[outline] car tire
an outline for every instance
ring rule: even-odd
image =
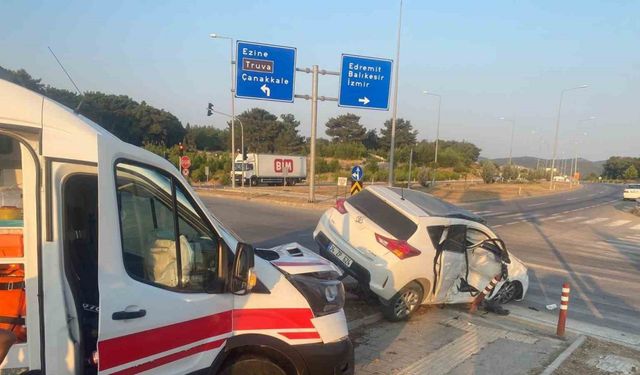
[[[416,309],[418,308],[422,301],[423,297],[423,291],[420,285],[416,282],[411,282],[401,289],[393,298],[382,305],[382,312],[385,318],[390,321],[398,321],[407,320]]]
[[[505,282],[500,289],[496,294],[491,300],[499,303],[504,304],[509,302],[515,299],[522,294],[522,287],[520,283],[515,281],[513,282]]]
[[[220,373],[220,375],[249,375],[247,374],[256,375],[288,375],[286,371],[277,364],[265,357],[256,355],[242,355],[225,366]]]

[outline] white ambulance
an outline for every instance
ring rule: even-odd
[[[343,310],[344,288],[338,279],[340,271],[333,264],[295,243],[268,249],[256,249],[242,242],[209,212],[177,170],[165,159],[117,139],[98,125],[50,99],[0,79],[0,330],[13,331],[18,340],[0,366],[0,374],[84,374],[327,374],[353,374],[353,351]]]

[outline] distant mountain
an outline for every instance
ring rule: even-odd
[[[585,177],[594,172],[598,176],[602,174],[605,161],[592,161],[578,157],[578,171]],[[530,169],[535,169],[538,165],[550,167],[551,165],[551,160],[547,159],[540,159],[535,157],[525,156],[523,157],[516,157],[512,158],[512,163]],[[556,159],[556,169],[560,170],[564,164],[567,174],[570,173],[571,163],[574,159]],[[496,159],[489,159],[500,166],[508,164],[509,158],[498,158]]]

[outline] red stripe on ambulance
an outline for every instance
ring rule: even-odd
[[[309,339],[320,339],[320,336],[318,332],[277,332],[281,335],[287,338],[288,339],[294,340]]]
[[[157,354],[202,340],[231,332],[232,322],[232,315],[230,310],[222,313],[135,333],[98,342],[99,358],[99,367],[101,371]]]
[[[315,328],[310,320],[314,317],[312,311],[307,308],[294,308],[276,309],[273,308],[269,309],[241,309],[233,311],[233,331],[250,330],[273,329],[304,328]]]

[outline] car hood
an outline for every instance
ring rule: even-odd
[[[341,275],[342,271],[331,262],[296,242],[280,245],[270,248],[257,248],[255,251],[257,256],[266,260],[280,270],[288,274],[300,274],[320,272],[328,272],[333,271]]]

